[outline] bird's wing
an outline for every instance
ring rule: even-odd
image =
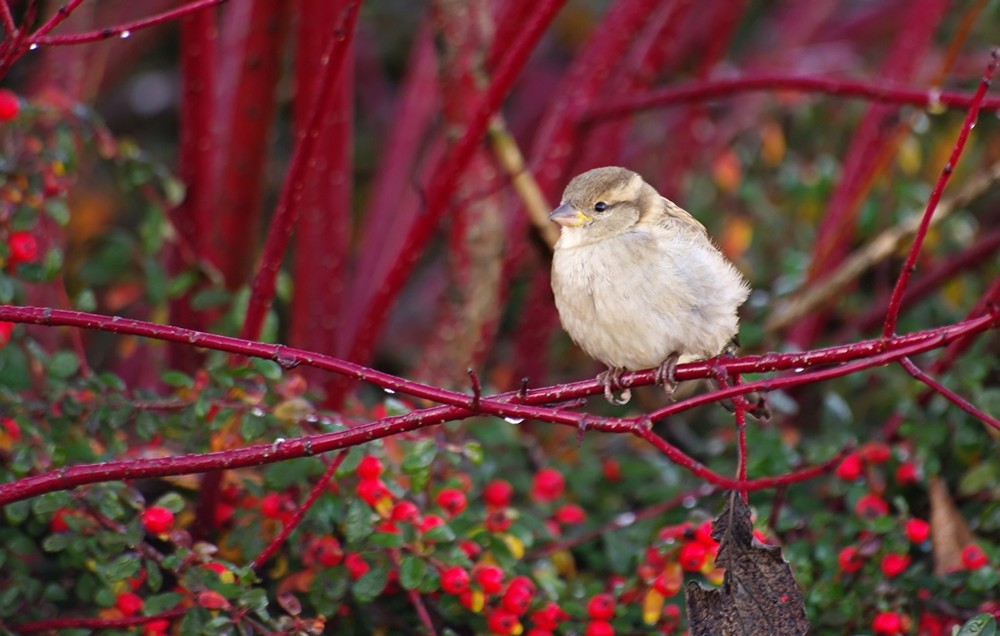
[[[649,222],[664,226],[672,225],[681,227],[707,237],[707,228],[702,224],[689,213],[665,197],[661,197],[663,205],[651,213],[648,219]]]

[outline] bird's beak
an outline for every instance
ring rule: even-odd
[[[592,217],[588,216],[577,210],[569,203],[564,203],[549,214],[549,219],[564,227],[578,227],[593,220]]]

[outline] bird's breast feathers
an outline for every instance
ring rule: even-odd
[[[639,229],[593,243],[567,245],[561,240],[553,256],[553,290],[562,323],[572,338],[592,356],[611,366],[638,369],[656,366],[673,352],[700,357],[716,355],[738,331],[737,309],[750,291],[741,276],[710,243],[686,232],[652,232]]]

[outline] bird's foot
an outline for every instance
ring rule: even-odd
[[[659,366],[656,371],[655,378],[655,384],[661,386],[664,390],[669,400],[673,401],[673,395],[678,383],[675,377],[675,372],[679,357],[679,354],[675,352],[670,354]]]
[[[604,388],[604,395],[609,403],[617,405],[623,405],[628,403],[631,398],[631,389],[622,386],[621,381],[621,375],[625,369],[618,367],[609,367],[606,371],[599,373],[596,379]],[[616,398],[613,392],[616,389],[622,389],[621,398]]]

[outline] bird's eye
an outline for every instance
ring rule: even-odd
[[[608,204],[602,201],[598,201],[594,206],[594,210],[598,212],[603,212],[608,208]]]

